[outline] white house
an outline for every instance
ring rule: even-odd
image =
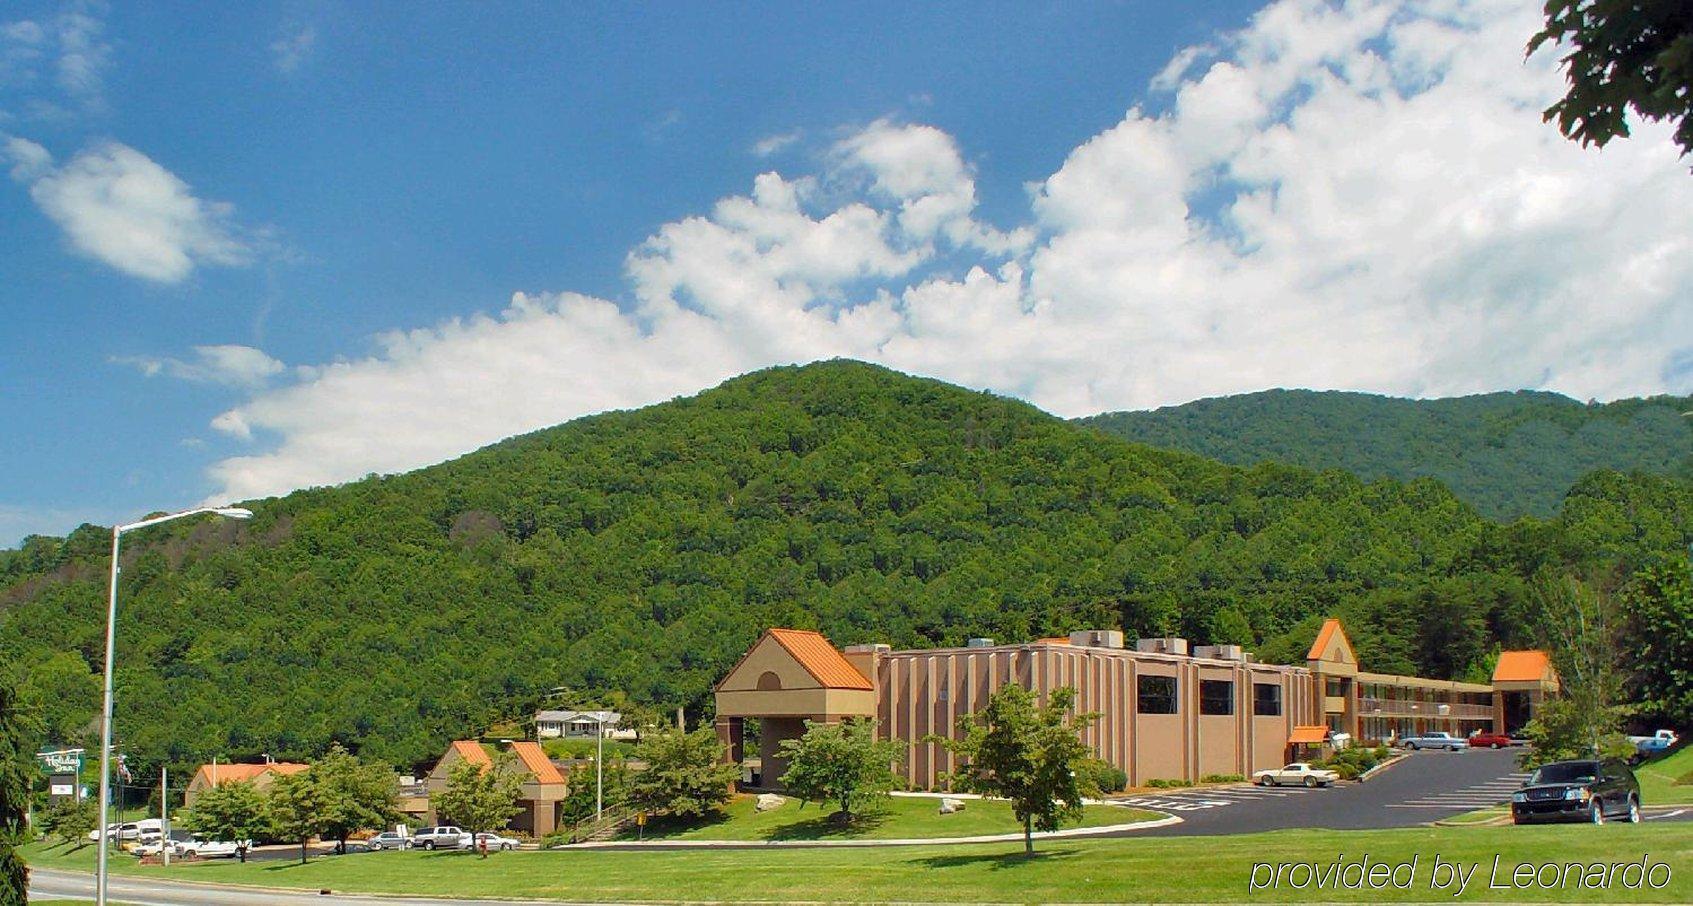
[[[596,732],[603,731],[607,738],[623,738],[633,734],[620,729],[621,714],[613,711],[590,711],[544,710],[535,713],[536,734],[540,738],[594,738]]]

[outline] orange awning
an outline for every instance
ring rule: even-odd
[[[1327,726],[1296,726],[1289,738],[1290,744],[1320,744],[1326,740],[1329,730]]]

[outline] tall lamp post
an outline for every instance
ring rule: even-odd
[[[230,507],[203,507],[113,527],[108,612],[105,639],[104,692],[101,731],[102,736],[99,805],[99,845],[97,857],[96,906],[107,906],[108,880],[107,876],[110,829],[108,814],[110,793],[110,771],[113,713],[115,626],[117,607],[120,543],[124,533],[178,519],[204,514],[212,514],[235,519],[249,519],[254,515],[249,509]]]

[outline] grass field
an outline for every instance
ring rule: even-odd
[[[723,820],[703,824],[651,823],[644,830],[645,839],[760,841],[837,839],[901,839],[957,837],[1022,832],[1006,802],[966,800],[964,810],[950,815],[939,815],[937,799],[920,797],[890,797],[886,806],[845,826],[830,818],[834,808],[805,805],[791,797],[782,807],[761,813],[755,810],[755,797],[747,796],[732,801]],[[1114,805],[1087,807],[1075,827],[1094,827],[1157,819],[1163,815]],[[632,827],[625,837],[631,840],[638,835]]]
[[[1677,785],[1676,781],[1693,773],[1693,744],[1682,748],[1667,757],[1647,762],[1637,766],[1635,770],[1641,786],[1641,800],[1645,805],[1693,804],[1693,783]]]
[[[1447,899],[1449,891],[1431,887],[1434,860],[1476,867],[1463,900],[1693,902],[1693,824],[1665,824],[1594,828],[1583,825],[1512,828],[1421,828],[1386,831],[1286,831],[1242,836],[1049,841],[1034,858],[1022,857],[1019,844],[854,848],[645,851],[580,850],[501,853],[484,860],[468,854],[402,852],[318,858],[307,864],[213,862],[162,869],[120,859],[115,869],[125,874],[268,886],[419,895],[557,898],[578,901],[923,901],[1065,902],[1334,901],[1365,902]],[[1488,876],[1497,855],[1506,881],[1516,863],[1639,861],[1642,857],[1668,866],[1670,877],[1662,889],[1490,889]],[[1320,869],[1339,857],[1355,860],[1366,854],[1375,862],[1417,862],[1410,889],[1247,889],[1256,863],[1316,863]],[[94,861],[89,848],[69,854],[35,845],[24,850],[33,865],[89,870]]]

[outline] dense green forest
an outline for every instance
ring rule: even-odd
[[[626,692],[635,701],[707,714],[711,685],[767,625],[820,628],[839,644],[877,640],[903,646],[955,643],[980,634],[1012,642],[1089,626],[1248,644],[1270,657],[1299,659],[1321,614],[1343,615],[1367,667],[1453,677],[1485,672],[1495,647],[1532,642],[1528,581],[1538,570],[1571,566],[1614,571],[1684,547],[1693,535],[1693,486],[1670,477],[1597,472],[1577,482],[1554,519],[1490,523],[1434,480],[1367,482],[1347,472],[1268,464],[1245,468],[1125,442],[1018,402],[848,361],[754,372],[688,399],[592,417],[512,439],[438,466],[250,503],[255,520],[170,523],[126,539],[120,650],[118,735],[139,764],[193,765],[211,756],[305,758],[339,740],[358,753],[409,765],[434,758],[448,740],[526,712],[549,687]],[[36,537],[0,555],[0,662],[15,669],[58,742],[84,741],[97,708],[108,530],[87,525],[63,539]]]
[[[1640,471],[1693,479],[1693,417],[1693,397],[1656,397],[1587,405],[1554,393],[1525,391],[1443,399],[1415,400],[1339,391],[1273,390],[1204,400],[1155,410],[1108,413],[1080,420],[1129,441],[1182,450],[1241,466],[1272,460],[1317,469],[1342,468],[1368,480],[1436,478],[1487,517],[1506,520],[1525,515],[1551,517],[1574,484],[1593,470]]]

